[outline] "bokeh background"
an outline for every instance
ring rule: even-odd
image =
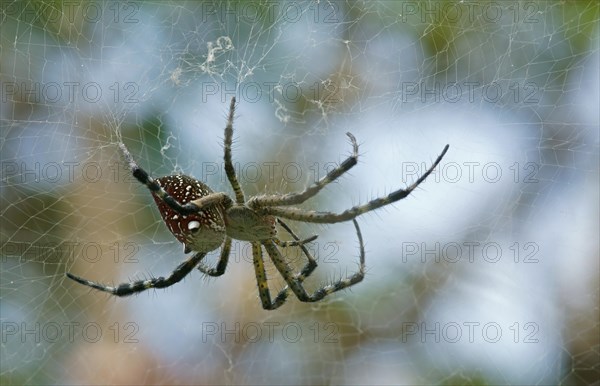
[[[599,211],[599,6],[595,1],[557,2],[332,1],[120,2],[2,1],[0,10],[1,152],[0,383],[26,384],[176,384],[232,383],[241,384],[586,384],[598,379]],[[222,168],[222,137],[230,98],[237,97],[233,156],[246,195],[298,191],[341,162],[352,150],[345,133],[351,131],[361,144],[359,165],[302,207],[307,209],[340,211],[414,182],[448,143],[451,149],[433,175],[406,200],[358,218],[366,244],[368,273],[363,283],[311,305],[292,298],[276,312],[261,309],[247,243],[234,243],[230,266],[223,277],[208,280],[197,271],[173,287],[122,299],[89,290],[65,278],[65,271],[108,284],[167,274],[184,258],[182,248],[165,227],[148,191],[130,177],[116,145],[123,140],[141,165],[155,176],[183,173],[202,179],[216,191],[231,193]],[[357,270],[358,244],[352,224],[323,225],[291,224],[301,236],[320,235],[310,247],[320,266],[306,284],[311,289]],[[284,286],[274,267],[267,266],[273,292]],[[297,249],[283,251],[293,265],[303,264]],[[215,264],[217,251],[207,261]]]

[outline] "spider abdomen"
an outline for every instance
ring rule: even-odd
[[[186,246],[184,251],[209,252],[219,248],[225,238],[225,227],[220,208],[215,206],[209,207],[187,215],[183,215],[174,210],[153,192],[153,196],[163,220],[173,235]],[[157,183],[171,196],[183,205],[213,193],[207,185],[191,177],[183,175],[171,175],[156,179]]]

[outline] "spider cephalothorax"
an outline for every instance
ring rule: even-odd
[[[202,272],[211,276],[220,276],[225,272],[231,248],[232,239],[250,242],[252,246],[253,261],[260,299],[264,309],[276,309],[284,303],[290,289],[300,301],[315,302],[334,292],[351,286],[363,280],[365,271],[365,255],[362,235],[355,217],[403,199],[425,180],[440,162],[448,149],[448,144],[429,169],[411,185],[405,189],[399,189],[385,196],[351,208],[341,213],[309,211],[294,207],[315,196],[320,190],[356,165],[358,156],[358,145],[354,136],[347,132],[353,148],[352,155],[318,181],[301,192],[281,195],[259,195],[246,200],[234,170],[231,154],[235,98],[232,98],[225,134],[224,149],[225,170],[235,195],[235,201],[223,192],[216,193],[203,183],[191,177],[180,175],[167,176],[155,180],[139,167],[123,143],[119,143],[119,147],[128,163],[134,177],[150,190],[166,225],[176,238],[183,243],[185,253],[194,252],[192,256],[183,261],[168,277],[160,277],[120,284],[114,288],[67,273],[68,277],[84,285],[119,296],[126,296],[152,288],[164,288],[179,282],[196,267]],[[317,236],[301,240],[282,219],[313,223],[335,223],[352,220],[359,241],[360,263],[358,272],[350,276],[321,287],[311,294],[304,289],[303,281],[317,268],[317,262],[304,245],[314,240]],[[268,286],[263,257],[263,247],[287,285],[272,299]],[[280,252],[279,247],[298,246],[308,261],[299,272],[295,272]],[[200,263],[207,253],[221,247],[219,260],[215,268],[206,267]],[[287,242],[279,240],[276,225],[280,226],[293,240]]]

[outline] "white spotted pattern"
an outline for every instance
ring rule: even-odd
[[[159,198],[153,195],[163,220],[173,235],[191,251],[200,252],[209,252],[219,247],[225,238],[225,227],[220,207],[211,207],[189,215],[180,215]],[[156,181],[166,192],[183,205],[189,202],[206,196],[214,192],[203,183],[191,177],[183,175],[172,175],[159,178]]]

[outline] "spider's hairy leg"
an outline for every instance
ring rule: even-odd
[[[180,281],[192,271],[206,255],[205,253],[197,253],[184,261],[166,278],[161,276],[157,278],[152,278],[145,280],[141,280],[129,283],[124,283],[114,287],[109,286],[79,277],[70,273],[66,273],[67,277],[83,285],[121,297],[128,296],[138,292],[144,291],[151,288],[166,288]]]
[[[187,215],[198,211],[198,208],[192,203],[188,203],[183,205],[173,198],[143,169],[139,167],[126,147],[121,141],[118,145],[126,160],[133,175],[138,181],[144,185],[154,194],[167,204],[174,210],[183,215]]]
[[[292,237],[296,242],[300,242],[299,246],[308,260],[307,264],[303,268],[295,277],[301,281],[302,281],[312,273],[317,266],[317,262],[304,245],[306,243],[300,241],[299,237],[295,234],[287,224],[278,218],[277,221]],[[318,236],[313,236],[315,240]]]
[[[315,240],[318,238],[318,235],[314,235],[310,237],[303,240],[299,240],[299,239],[292,241],[282,241],[277,238],[272,239],[277,245],[281,247],[302,246]]]
[[[300,301],[307,302],[315,302],[334,292],[347,288],[362,281],[365,274],[365,256],[364,245],[361,232],[357,222],[353,219],[359,242],[360,248],[360,262],[359,271],[348,277],[317,289],[312,295],[308,294],[302,285],[302,281],[290,271],[292,270],[281,254],[274,242],[270,240],[266,240],[262,242],[269,255],[277,269],[283,277]]]
[[[198,266],[198,270],[205,274],[209,276],[216,277],[220,276],[224,274],[227,267],[228,262],[231,249],[232,240],[230,237],[226,237],[224,242],[221,248],[220,256],[216,268],[210,268],[205,266],[200,263]]]
[[[269,290],[262,252],[262,248],[260,242],[252,242],[253,263],[258,287],[259,295],[262,305],[265,310],[273,310],[278,308],[284,303],[288,296],[288,288],[287,286],[279,292],[274,301],[271,300],[270,290]]]
[[[206,196],[200,198],[189,202],[194,205],[196,209],[196,211],[200,211],[207,208],[217,205],[221,205],[225,210],[233,205],[232,200],[225,193],[221,192],[211,193]]]
[[[288,296],[289,286],[286,285],[277,295],[274,301],[271,301],[270,291],[268,285],[262,252],[262,245],[258,242],[252,242],[253,259],[259,294],[264,309],[271,310],[278,308],[284,303]],[[301,249],[308,260],[307,264],[303,268],[299,273],[293,277],[300,282],[304,281],[314,270],[317,266],[317,263],[305,246],[303,241],[292,231],[290,227],[281,220],[277,219],[278,223],[290,234]],[[316,238],[315,235],[312,239]]]
[[[406,197],[428,177],[441,161],[450,146],[446,145],[441,153],[430,168],[414,183],[405,189],[400,189],[393,192],[384,197],[374,199],[363,205],[359,205],[351,208],[341,213],[310,211],[297,208],[279,207],[267,207],[256,209],[263,215],[270,215],[298,221],[317,223],[329,223],[327,224],[342,222],[351,220],[360,215],[398,201]]]
[[[245,200],[244,194],[238,181],[234,169],[232,159],[232,155],[233,127],[233,122],[235,111],[235,105],[236,101],[235,97],[232,97],[229,112],[227,124],[225,128],[224,147],[224,168],[229,181],[235,193],[237,204],[244,204]]]
[[[290,193],[283,195],[267,195],[252,197],[248,203],[248,207],[255,208],[266,206],[283,206],[300,204],[314,196],[328,184],[334,181],[357,164],[358,154],[358,145],[355,137],[350,132],[346,132],[347,136],[349,137],[353,147],[352,155],[343,161],[340,166],[331,171],[317,182],[300,193]]]

